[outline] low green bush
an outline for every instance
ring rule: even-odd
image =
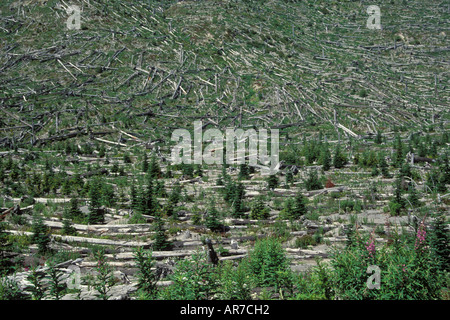
[[[289,270],[289,262],[279,240],[275,238],[266,238],[256,242],[254,248],[249,254],[248,261],[248,266],[249,270],[252,275],[256,285],[259,286],[277,286],[280,282],[280,272],[285,272]]]
[[[430,243],[424,227],[422,225],[415,236],[404,235],[392,239],[385,244],[379,247],[375,243],[373,236],[361,236],[356,234],[356,243],[341,250],[335,250],[330,258],[334,276],[333,284],[337,299],[358,299],[406,300],[439,299],[441,290],[444,285],[444,273],[438,269],[437,258],[430,248]],[[379,289],[370,289],[367,284],[370,276],[367,272],[369,266],[377,266],[380,271],[380,280]]]

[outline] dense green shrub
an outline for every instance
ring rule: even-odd
[[[311,270],[307,272],[301,273],[295,276],[293,281],[296,289],[296,293],[290,299],[301,300],[329,300],[333,298],[333,291],[332,274],[329,268],[323,263],[319,260],[315,260],[317,261],[317,266],[314,266]]]
[[[295,244],[293,245],[297,248],[306,249],[309,247],[307,246],[313,245],[313,247],[316,243],[316,242],[313,236],[309,235],[305,235],[295,239]]]
[[[159,298],[167,300],[206,300],[211,298],[217,291],[217,281],[213,264],[208,263],[207,251],[198,251],[189,258],[177,261],[173,274],[170,274],[167,279],[173,281],[172,285],[160,290]]]
[[[357,212],[361,212],[362,208],[362,205],[360,201],[358,200],[354,200],[346,199],[339,202],[341,203],[339,203],[341,210],[343,210],[345,212],[350,212],[354,211]]]
[[[217,271],[218,275],[218,283],[217,298],[223,300],[250,300],[252,287],[251,277],[248,271],[247,260],[244,259],[235,267],[231,261],[224,261],[224,263],[220,265]]]
[[[280,281],[280,272],[285,272],[289,270],[289,262],[283,249],[280,242],[275,238],[266,238],[256,242],[253,250],[249,253],[248,262],[249,271],[252,275],[256,285],[261,286],[277,286]]]
[[[357,233],[355,245],[340,250],[335,249],[331,257],[331,265],[333,269],[334,278],[333,283],[336,295],[340,299],[438,299],[440,295],[440,290],[443,285],[443,274],[438,270],[435,256],[429,247],[429,241],[423,224],[414,237],[406,235],[402,236],[400,241],[389,242],[378,248],[373,236],[362,236]],[[368,267],[373,265],[380,267],[380,289],[369,289],[367,283],[370,275],[367,271]]]

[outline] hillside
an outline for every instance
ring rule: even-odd
[[[3,271],[11,278],[13,267],[21,291],[30,293],[26,279],[33,265],[55,262],[68,275],[68,266],[77,266],[83,276],[81,287],[64,291],[63,298],[98,299],[91,286],[102,272],[114,274],[109,298],[208,299],[318,299],[389,298],[397,294],[387,277],[382,278],[383,294],[364,291],[367,266],[351,265],[360,271],[360,282],[350,282],[346,288],[339,267],[348,262],[340,261],[333,253],[336,248],[348,253],[356,236],[377,243],[380,268],[390,269],[389,246],[400,239],[414,248],[423,229],[429,233],[430,257],[424,258],[415,251],[397,254],[419,269],[434,268],[423,272],[441,277],[423,280],[434,285],[429,294],[405,292],[405,299],[448,299],[448,232],[450,172],[448,160],[450,118],[448,25],[450,13],[447,1],[379,1],[381,30],[367,27],[369,2],[361,1],[213,0],[201,1],[120,1],[115,0],[51,1],[2,1],[0,5],[0,208]],[[175,141],[171,138],[178,128],[192,132],[197,121],[206,129],[279,130],[279,172],[269,177],[245,165],[172,164],[171,157]],[[200,255],[208,245],[208,239],[218,254],[220,281],[227,282],[235,270],[236,283],[246,282],[251,290],[237,297],[228,292],[182,295],[175,279],[183,269],[189,279],[189,261],[206,258]],[[245,279],[258,252],[259,244],[275,239],[272,250],[285,252],[284,270],[269,270],[265,279]],[[144,267],[159,272],[150,296],[141,291],[136,248],[152,249],[153,263]],[[334,293],[321,288],[314,272],[308,282],[298,275],[320,269],[322,263],[330,263],[329,273]],[[69,23],[76,13],[73,6],[80,8],[80,27]],[[358,285],[362,291],[352,296],[350,287]],[[203,265],[210,273],[211,260]],[[97,260],[106,264],[103,270]]]

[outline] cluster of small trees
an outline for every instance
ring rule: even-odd
[[[296,198],[289,198],[285,200],[283,208],[280,213],[280,218],[284,219],[295,220],[296,220],[303,216],[307,213],[307,198],[304,196],[300,192],[294,197]]]
[[[311,165],[317,162],[320,166],[321,164],[324,171],[328,171],[332,166],[338,169],[344,167],[348,162],[347,157],[342,150],[340,144],[336,145],[332,155],[328,142],[323,142],[321,138],[317,140],[306,141],[306,136],[303,141],[303,149],[302,153],[306,160],[306,164]]]

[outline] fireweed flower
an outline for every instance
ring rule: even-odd
[[[367,251],[368,251],[370,257],[373,258],[374,258],[375,252],[376,251],[375,246],[373,235],[371,235],[370,239],[366,242],[366,246],[365,246]]]
[[[423,252],[425,242],[426,240],[426,231],[425,226],[422,221],[419,227],[418,231],[417,232],[415,244],[415,249],[417,250],[421,248]]]
[[[401,267],[403,272],[407,272],[407,266],[404,264],[398,264],[397,266]]]

